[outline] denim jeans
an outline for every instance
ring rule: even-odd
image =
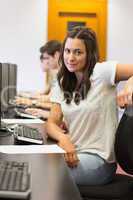
[[[78,156],[79,160],[80,160],[77,167],[73,168],[68,167],[68,169],[72,177],[76,183],[76,184],[83,185],[101,185],[110,182],[115,174],[116,170],[116,163],[108,163],[102,158],[96,154],[88,153],[79,153]]]

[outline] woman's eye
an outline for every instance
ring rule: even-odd
[[[75,55],[80,55],[82,52],[80,50],[76,50],[75,53]]]
[[[82,53],[79,51],[77,51],[76,54],[79,55]]]
[[[70,52],[70,50],[68,49],[66,49],[64,50],[66,54],[69,54]]]

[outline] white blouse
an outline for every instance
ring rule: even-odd
[[[114,147],[114,143],[115,135],[118,124],[118,112],[116,102],[116,88],[115,81],[116,67],[117,63],[113,61],[98,63],[95,65],[93,73],[90,78],[91,80],[91,87],[87,95],[87,99],[81,100],[79,105],[76,105],[74,101],[72,100],[71,104],[66,104],[64,98],[63,93],[60,88],[57,81],[52,89],[51,94],[51,101],[54,102],[59,103],[61,106],[65,121],[68,127],[71,138],[72,143],[75,144],[77,152],[88,152],[92,153],[97,154],[109,162],[115,162]]]

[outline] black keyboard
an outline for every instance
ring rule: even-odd
[[[15,139],[21,142],[24,142],[38,144],[43,144],[43,139],[41,134],[38,130],[38,129],[23,125],[18,124],[18,126],[17,124],[14,128],[14,133]]]
[[[30,181],[29,164],[26,162],[20,162],[8,161],[0,160],[0,199],[4,198],[9,199],[27,199],[29,196],[31,192],[30,185]]]

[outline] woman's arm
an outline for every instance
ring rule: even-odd
[[[51,108],[50,115],[46,123],[46,129],[49,136],[54,139],[58,141],[59,143],[60,137],[63,137],[61,136],[65,134],[64,133],[63,129],[60,128],[60,124],[61,124],[63,118],[63,114],[61,110],[61,108],[59,104],[52,104]]]
[[[132,75],[133,77],[133,64],[117,64],[116,71],[115,83],[116,82],[118,82],[123,81],[129,79]]]
[[[48,136],[49,136],[57,141],[59,146],[65,150],[66,152],[66,154],[64,156],[67,163],[70,167],[74,167],[77,166],[78,162],[79,161],[77,156],[76,151],[74,144],[71,142],[69,134],[66,134],[64,130],[60,128],[61,122],[62,124],[63,114],[61,108],[62,107],[58,104],[53,104],[53,105],[51,109],[50,115],[47,122],[46,123],[46,129]]]
[[[125,83],[125,84],[122,90],[118,93],[117,98],[117,102],[120,107],[124,107],[128,105],[133,105],[133,65],[119,64],[117,65],[116,74],[116,82],[122,81],[124,80],[128,80]]]

